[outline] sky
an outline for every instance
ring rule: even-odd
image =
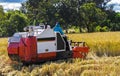
[[[117,11],[115,12],[120,12],[120,0],[111,0],[110,3],[109,1],[107,5],[109,6],[110,5],[114,5],[113,10]]]
[[[0,5],[2,5],[5,11],[9,9],[11,10],[11,9],[15,10],[19,10],[20,6],[21,8],[21,3],[27,1],[25,0],[0,0]]]
[[[2,5],[5,11],[6,10],[11,9],[15,10],[19,10],[20,6],[21,8],[21,3],[27,1],[25,0],[0,0],[0,5]],[[108,6],[114,4],[114,6],[113,10],[117,11],[115,12],[120,12],[120,0],[110,0],[112,1],[108,2],[107,6],[108,4]]]

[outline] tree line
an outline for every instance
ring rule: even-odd
[[[48,24],[52,27],[54,26],[56,22],[58,22],[60,23],[62,28],[66,30],[74,26],[74,27],[79,29],[79,32],[97,32],[114,31],[119,31],[120,29],[120,13],[113,11],[113,6],[109,6],[108,8],[107,4],[110,0],[89,0],[27,0],[26,2],[22,3],[22,6],[19,11],[10,10],[6,12],[5,13],[2,6],[0,6],[0,36],[10,36],[15,32],[21,32],[25,26],[34,25],[38,25],[41,23]]]

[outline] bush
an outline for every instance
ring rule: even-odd
[[[106,26],[102,27],[101,26],[97,26],[95,29],[96,32],[108,32],[109,30],[110,29]]]
[[[96,32],[100,32],[101,28],[101,26],[97,26],[95,29]]]
[[[101,28],[100,32],[108,32],[109,30],[110,29],[106,26],[105,26]]]

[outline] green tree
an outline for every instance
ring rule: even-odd
[[[12,14],[9,19],[11,24],[7,27],[9,27],[8,30],[11,34],[9,35],[11,35],[16,32],[22,32],[24,27],[27,26],[27,20],[25,16],[21,13],[14,13],[16,14]],[[12,29],[12,30],[11,31],[11,29]]]
[[[0,20],[4,17],[4,13],[3,8],[0,4]]]
[[[5,18],[5,14],[2,6],[0,4],[0,36],[1,38],[3,34],[6,30],[3,26],[3,25],[5,21],[4,22]]]
[[[26,25],[27,27],[27,17],[19,11],[7,11],[9,12],[5,13],[4,17],[4,21],[3,18],[0,22],[0,36],[10,36],[14,34],[12,33],[19,32],[23,31],[23,29]]]
[[[100,24],[103,23],[106,19],[107,18],[107,14],[101,10],[102,9],[97,8],[95,3],[87,3],[83,4],[80,8],[81,23],[81,26],[82,24],[84,28],[87,28],[88,32],[93,32],[95,27],[98,25],[102,25]]]
[[[111,14],[114,16],[112,17],[111,15],[110,20],[110,24],[109,24],[111,31],[120,31],[120,13],[119,12],[117,13]]]
[[[111,0],[98,0],[100,1],[96,0],[27,0],[27,2],[22,4],[24,6],[20,9],[28,16],[29,20],[29,24],[31,25],[34,24],[38,25],[40,23],[46,23],[46,22],[51,25],[52,25],[56,24],[54,23],[58,21],[63,25],[63,27],[69,28],[69,27],[74,25],[75,26],[79,26],[80,28],[87,27],[88,29],[88,31],[94,31],[94,30],[93,26],[102,25],[106,22],[110,20],[105,20],[106,18],[106,13],[104,12],[106,3],[110,1]],[[86,18],[86,20],[84,16],[84,15],[85,13]],[[88,24],[90,25],[88,28]],[[90,3],[92,2],[93,4]],[[102,17],[104,16],[105,18]],[[87,7],[86,5],[87,3]],[[95,13],[95,17],[94,15]],[[101,19],[100,17],[101,15]],[[88,22],[86,22],[87,20]],[[85,24],[87,23],[87,25]],[[91,14],[88,14],[89,13]]]
[[[0,21],[0,37],[5,37],[10,35],[8,34],[12,33],[7,29],[9,29],[8,25],[9,27],[10,21],[8,20],[2,20],[4,21]],[[13,30],[12,28],[11,30]]]

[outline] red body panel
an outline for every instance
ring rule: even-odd
[[[76,46],[78,47],[74,47],[73,50],[73,58],[85,58],[88,52],[89,52],[89,48],[87,47],[82,47]]]
[[[20,41],[19,46],[19,53],[18,54],[22,62],[22,60],[25,60],[25,45],[27,44],[24,43],[25,39],[23,37]]]
[[[10,42],[10,44],[8,46],[8,54],[13,55],[18,55],[21,60],[21,61],[25,61],[30,62],[28,61],[33,61],[37,60],[37,42],[36,37],[28,37],[26,38],[22,38],[21,37],[20,42]]]
[[[36,37],[29,37],[25,39],[26,46],[25,49],[25,61],[33,61],[37,60],[37,42]]]
[[[38,54],[39,61],[40,60],[47,60],[51,59],[56,58],[56,52],[50,52],[48,53],[44,53]]]
[[[12,42],[14,43],[10,43],[7,49],[8,49],[8,53],[11,54],[18,54],[18,49],[19,43],[17,42]]]

